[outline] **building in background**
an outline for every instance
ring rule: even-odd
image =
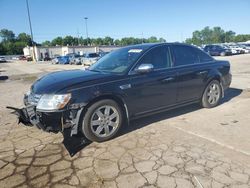
[[[54,57],[67,55],[67,54],[71,53],[75,53],[81,55],[85,54],[86,53],[94,53],[105,52],[109,52],[116,49],[121,48],[117,46],[74,46],[59,46],[49,47],[35,46],[34,48],[35,52],[35,56],[37,61],[42,60],[46,57],[54,58]],[[33,47],[28,46],[23,49],[24,55],[25,56],[32,56],[33,51]]]

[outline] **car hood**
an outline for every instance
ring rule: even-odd
[[[103,82],[113,80],[117,77],[119,77],[118,75],[103,73],[90,71],[88,70],[69,70],[65,71],[61,71],[48,74],[42,77],[35,82],[31,87],[31,92],[35,94],[50,94],[59,93],[62,91],[68,90],[69,89],[73,89],[79,87],[85,87],[100,83],[100,79]]]

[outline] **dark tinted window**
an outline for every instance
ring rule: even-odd
[[[204,48],[208,50],[212,48],[212,46],[208,45]]]
[[[174,66],[188,65],[190,64],[199,63],[199,59],[198,55],[195,51],[193,47],[187,46],[175,45],[177,46],[173,46],[172,49],[174,56],[173,61],[174,59]]]
[[[218,50],[219,48],[219,46],[213,46],[214,51],[215,50]]]
[[[100,56],[96,53],[90,53],[89,55],[88,53],[88,57],[93,58],[98,57]]]
[[[171,65],[170,57],[168,51],[168,47],[164,46],[159,46],[161,47],[156,47],[152,49],[143,56],[139,64],[153,64],[154,68],[154,69],[158,69],[170,67]]]
[[[196,52],[199,58],[199,62],[201,63],[210,62],[208,61],[213,61],[213,58],[206,53],[201,50],[197,49],[195,49]]]
[[[211,50],[216,50],[216,46],[211,46]]]

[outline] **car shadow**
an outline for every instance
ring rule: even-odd
[[[192,112],[196,111],[203,108],[200,106],[201,105],[197,103],[195,104],[188,105],[184,107],[180,107],[175,109],[169,110],[167,110],[163,112],[148,116],[135,120],[130,122],[129,126],[126,126],[121,132],[119,136],[123,135],[151,124],[157,122],[168,119],[174,117],[175,117]],[[232,88],[228,88],[225,92],[224,98],[221,101],[219,105],[221,105],[228,102],[232,99],[238,96],[242,93],[243,90],[242,89]]]
[[[243,91],[242,89],[234,88],[230,88],[226,90],[225,93],[224,97],[221,101],[220,104],[222,104],[228,102],[232,99],[240,95]]]
[[[180,107],[175,109],[169,110],[155,114],[147,116],[134,120],[131,121],[128,126],[124,127],[119,136],[121,136],[128,133],[144,127],[146,126],[160,121],[169,119],[175,117],[192,112],[199,110],[202,107],[198,104],[192,104],[184,107]]]
[[[128,126],[124,126],[122,130],[120,132],[116,137],[116,138],[129,133],[136,130],[144,127],[153,123],[154,123],[174,117],[175,117],[192,112],[199,110],[202,108],[199,104],[192,104],[190,105],[170,110],[167,110],[163,112],[152,115],[147,116],[136,120],[131,121]],[[64,139],[63,143],[66,148],[71,156],[73,156],[78,152],[84,148],[92,143],[92,142],[82,135],[78,135],[71,137],[69,136],[70,132],[64,132]],[[220,104],[221,105],[227,102],[236,97],[242,93],[241,89],[234,88],[230,88],[225,92],[225,96],[222,100]]]

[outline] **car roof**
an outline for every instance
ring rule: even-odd
[[[184,43],[175,42],[171,43],[167,43],[163,42],[165,43],[144,43],[142,44],[130,45],[123,48],[133,48],[131,47],[136,48],[137,48],[150,49],[148,48],[164,45],[174,45],[187,46],[197,48],[196,46],[191,45]]]

